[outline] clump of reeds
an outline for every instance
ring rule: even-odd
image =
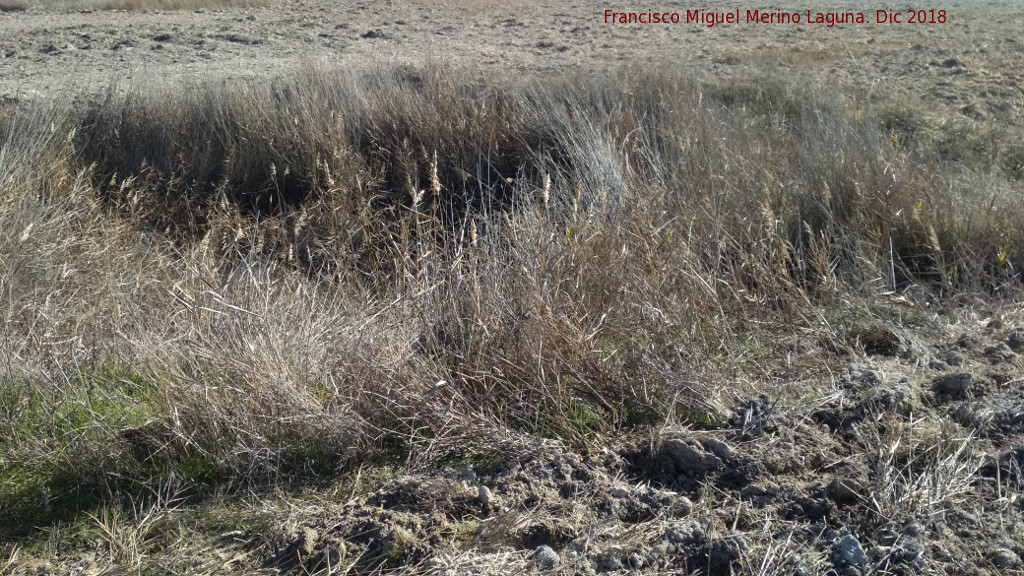
[[[45,490],[60,489],[67,507],[84,506],[74,486],[150,486],[171,481],[202,488],[324,477],[363,463],[492,462],[558,442],[586,449],[617,430],[680,418],[709,422],[723,417],[739,390],[717,385],[744,361],[745,326],[768,319],[796,326],[811,321],[809,310],[847,297],[918,289],[945,296],[975,290],[1000,291],[1018,287],[1024,215],[1013,209],[1019,182],[1001,171],[946,164],[925,139],[910,147],[877,116],[852,113],[838,94],[779,84],[705,85],[678,73],[642,71],[552,79],[473,80],[445,70],[397,69],[357,74],[306,70],[276,81],[150,85],[96,100],[81,109],[53,109],[7,119],[0,156],[0,313],[7,367],[0,394],[0,453],[22,480],[3,489],[20,499],[15,528],[43,523],[50,512],[33,504]]]

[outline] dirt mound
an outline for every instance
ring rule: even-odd
[[[1024,539],[1024,512],[1016,495],[1023,481],[1024,453],[1019,445],[1024,398],[1014,346],[1021,330],[993,330],[934,344],[914,355],[878,354],[858,361],[835,379],[832,393],[811,407],[756,397],[735,406],[732,419],[709,431],[669,426],[620,438],[615,448],[589,456],[563,451],[489,470],[429,470],[392,479],[359,501],[329,512],[317,523],[279,527],[275,550],[265,565],[288,573],[315,572],[328,566],[348,566],[351,573],[367,573],[389,567],[417,565],[428,573],[457,574],[518,570],[572,574],[693,572],[720,576],[748,572],[766,562],[779,574],[952,573],[995,574],[1017,569]]]

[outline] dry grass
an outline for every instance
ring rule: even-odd
[[[27,0],[0,0],[0,12],[21,12],[27,10],[29,5]]]
[[[0,167],[0,324],[4,333],[0,387],[1,534],[11,538],[91,512],[111,551],[137,564],[162,504],[151,502],[155,487],[171,485],[194,497],[246,487],[321,481],[366,464],[481,463],[530,455],[554,443],[589,451],[617,430],[683,418],[693,423],[722,416],[718,397],[744,393],[701,384],[744,374],[766,376],[784,366],[750,351],[772,337],[755,326],[818,327],[821,310],[848,298],[900,291],[926,298],[1018,289],[1024,218],[1013,206],[1020,182],[992,162],[1010,143],[950,159],[940,145],[943,130],[900,110],[878,110],[830,92],[757,81],[708,86],[672,73],[635,72],[564,80],[468,78],[440,70],[394,70],[348,75],[308,70],[278,81],[141,87],[75,108],[66,103],[13,113],[4,120]],[[927,470],[893,479],[890,507],[912,498],[954,501],[964,480],[963,443],[950,438],[915,456]],[[103,509],[116,494],[134,494],[135,528]],[[751,571],[770,572],[778,552],[769,545]]]
[[[937,430],[930,430],[911,420],[903,429],[891,431],[888,437],[879,439],[879,464],[876,476],[877,489],[872,492],[871,509],[881,517],[887,519],[904,517],[918,510],[927,510],[929,515],[942,517],[958,509],[976,487],[976,476],[984,461],[983,456],[977,453],[978,439],[973,431],[967,431],[945,423]]]

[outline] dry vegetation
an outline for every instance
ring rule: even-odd
[[[280,80],[143,87],[85,102],[67,101],[0,111],[0,331],[0,514],[10,573],[32,569],[25,556],[71,563],[79,550],[92,550],[94,566],[120,565],[134,573],[244,571],[275,551],[266,527],[283,508],[351,501],[394,469],[417,472],[470,465],[482,472],[563,452],[586,458],[616,452],[631,463],[621,473],[670,488],[633,449],[667,430],[735,431],[735,439],[781,435],[771,415],[795,412],[791,430],[815,429],[808,415],[830,403],[848,360],[866,351],[896,356],[893,327],[933,330],[967,301],[1017,297],[1024,244],[1021,138],[1013,129],[935,118],[893,102],[869,106],[858,95],[764,80],[704,83],[667,71],[616,72],[560,80],[475,78],[444,70],[391,69],[362,74],[308,70]],[[995,460],[979,451],[979,431],[884,412],[834,443],[865,472],[864,505],[829,522],[866,535],[925,515],[953,513],[981,501],[978,471]],[[546,565],[493,543],[523,539],[521,517],[498,515],[496,522],[455,526],[445,541],[448,568],[486,565],[505,572]],[[799,546],[770,530],[744,544],[721,572],[718,552],[705,552],[705,572],[792,573]],[[392,547],[344,565],[354,573],[401,567],[410,572],[440,570],[416,547],[403,548]],[[296,569],[319,549],[299,529],[297,561],[278,550],[273,568]],[[734,497],[698,481],[695,517]],[[582,531],[593,520],[582,507],[557,520]],[[743,498],[726,511],[759,535],[765,519],[742,520]],[[639,547],[649,532],[602,536]],[[1019,515],[1000,476],[997,503]],[[489,539],[491,557],[472,560],[479,538]],[[785,462],[767,463],[780,477],[798,473]],[[871,566],[887,574],[894,552]],[[694,569],[653,563],[652,571]],[[798,521],[768,519],[791,531]],[[930,556],[940,571],[957,569]],[[820,558],[809,573],[829,570]],[[878,435],[858,445],[852,435]]]

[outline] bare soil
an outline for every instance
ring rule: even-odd
[[[633,573],[682,574],[1020,574],[1024,552],[1024,515],[1019,494],[1024,478],[1022,362],[1024,328],[996,319],[980,319],[952,326],[933,323],[914,332],[883,321],[869,328],[885,334],[893,345],[885,353],[860,356],[832,378],[808,403],[751,397],[722,415],[722,423],[702,429],[678,425],[620,438],[599,453],[581,454],[554,449],[532,460],[499,465],[479,474],[470,467],[399,476],[348,502],[326,499],[269,527],[263,536],[271,552],[265,567],[314,573],[332,564],[359,572],[413,565],[430,574],[553,572],[567,574]]]
[[[51,9],[32,3],[26,12],[0,12],[0,99],[19,100],[134,81],[177,81],[198,77],[272,77],[303,66],[360,67],[393,64],[431,64],[525,72],[567,73],[584,69],[629,66],[682,66],[712,77],[787,76],[831,83],[887,98],[898,96],[932,110],[1021,124],[1024,107],[1024,72],[1019,64],[1024,50],[1024,8],[1017,2],[956,2],[915,7],[947,11],[946,24],[807,24],[807,8],[792,6],[803,15],[803,24],[642,25],[605,23],[604,11],[623,12],[639,9],[624,1],[574,3],[469,0],[460,2],[288,0],[269,8],[218,10],[133,12]],[[659,9],[679,11],[685,19],[686,10],[741,11],[760,7],[732,1],[723,3],[669,3]],[[879,5],[831,2],[829,7],[810,11],[863,11],[871,22]]]

